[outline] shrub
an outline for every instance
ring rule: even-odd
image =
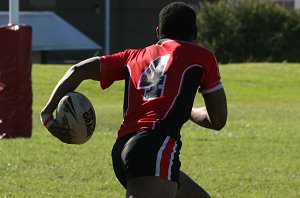
[[[214,51],[219,61],[224,63],[233,62],[258,61],[280,61],[284,60],[293,61],[300,61],[299,50],[299,38],[298,38],[300,26],[299,12],[293,11],[288,11],[283,9],[277,5],[265,0],[240,0],[222,1],[215,3],[203,2],[197,8],[198,15],[197,21],[198,29],[198,42]],[[287,52],[286,49],[291,49],[291,52]]]
[[[287,60],[291,62],[300,62],[300,10],[293,10],[288,13],[288,16],[289,20],[285,23],[284,28],[283,37],[285,38],[284,42],[282,46],[282,50],[279,52],[283,54],[277,55],[280,57],[281,55],[283,56],[285,60]]]

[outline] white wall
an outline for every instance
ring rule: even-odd
[[[295,0],[294,4],[295,2],[295,9],[300,9],[300,0]]]

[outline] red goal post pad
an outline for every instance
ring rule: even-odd
[[[0,26],[0,138],[25,137],[31,137],[32,131],[32,84],[31,80],[32,60],[32,28],[27,25],[8,25],[6,26]]]

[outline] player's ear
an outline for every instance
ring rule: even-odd
[[[156,35],[158,39],[159,41],[160,39],[160,31],[158,25],[156,28]]]

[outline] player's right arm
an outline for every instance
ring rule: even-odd
[[[101,71],[101,67],[99,57],[94,57],[83,61],[71,67],[60,80],[55,87],[47,103],[44,107],[41,112],[41,120],[50,133],[51,133],[58,138],[64,142],[69,143],[69,137],[65,135],[67,129],[58,123],[53,119],[53,113],[57,106],[61,98],[67,93],[75,90],[79,86],[82,81],[89,79],[100,81]]]

